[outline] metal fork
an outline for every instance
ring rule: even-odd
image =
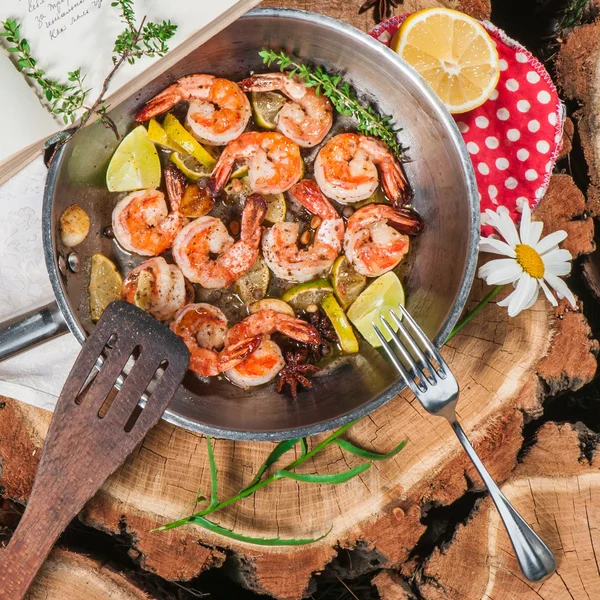
[[[431,414],[445,417],[449,422],[468,455],[488,489],[506,528],[522,572],[528,580],[534,582],[539,581],[551,574],[556,569],[556,561],[552,552],[507,500],[489,474],[467,437],[457,419],[455,410],[459,395],[459,387],[456,379],[441,355],[403,306],[399,304],[398,309],[411,330],[412,334],[395,312],[390,310],[390,314],[403,340],[396,333],[387,319],[381,317],[381,321],[397,348],[402,360],[395,353],[378,326],[373,321],[371,324],[385,351],[407,385],[412,391],[425,409]]]

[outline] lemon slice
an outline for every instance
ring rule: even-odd
[[[193,156],[189,154],[177,152],[174,152],[170,155],[170,159],[190,180],[195,181],[203,177],[209,177],[211,173],[211,170],[201,163]]]
[[[404,289],[396,274],[390,271],[374,280],[356,299],[348,311],[347,315],[350,320],[366,340],[374,347],[380,347],[381,343],[371,325],[372,321],[378,326],[387,341],[392,340],[387,330],[381,321],[381,317],[386,319],[395,332],[398,328],[389,313],[390,308],[398,315],[398,304],[404,305],[405,301]]]
[[[275,130],[276,126],[276,116],[287,101],[286,97],[276,92],[270,91],[268,92],[252,92],[250,97],[253,111],[254,120],[259,127],[269,130]]]
[[[341,349],[345,352],[351,353],[355,353],[359,351],[359,344],[351,325],[346,315],[336,300],[333,294],[329,293],[323,299],[321,303],[321,307],[330,320],[337,335]]]
[[[94,254],[91,259],[91,269],[89,289],[90,316],[92,321],[97,322],[109,303],[122,297],[122,287],[123,283],[122,278],[115,264],[108,258],[101,254]]]
[[[232,173],[230,177],[230,179],[241,179],[247,176],[249,171],[249,167],[247,165],[243,165],[243,166],[236,168]]]
[[[196,184],[192,183],[186,188],[180,203],[180,210],[184,216],[192,218],[197,218],[207,214],[214,208],[215,200],[209,194],[207,188],[201,188]]]
[[[333,292],[333,288],[330,282],[325,279],[320,279],[298,284],[289,289],[282,295],[281,299],[289,304],[296,310],[305,310],[309,305],[313,304],[318,306],[326,295]]]
[[[265,298],[249,305],[248,310],[251,315],[262,310],[271,310],[288,315],[289,316],[294,317],[295,313],[291,306],[282,300],[274,298]]]
[[[429,8],[414,13],[404,21],[391,43],[391,48],[419,72],[438,95],[451,113],[461,113],[469,111],[483,104],[491,95],[497,84],[500,72],[498,55],[494,41],[479,22],[460,12],[444,8]]]
[[[107,188],[111,192],[124,192],[159,187],[161,179],[161,164],[154,144],[150,141],[145,127],[140,125],[128,134],[120,143],[112,157],[107,170],[106,179]]]
[[[257,301],[263,299],[266,294],[270,279],[270,271],[262,256],[259,256],[250,269],[234,283],[234,290],[240,298],[246,305]]]
[[[172,114],[168,113],[165,118],[162,126],[170,138],[186,152],[191,155],[200,163],[209,170],[213,169],[216,163],[216,159],[196,140]]]
[[[148,138],[155,144],[164,149],[184,153],[183,149],[173,140],[170,137],[161,125],[153,117],[148,124]]]
[[[333,266],[332,273],[332,281],[335,294],[341,305],[344,310],[348,309],[366,287],[366,277],[356,271],[346,257],[342,255],[336,259]]]
[[[267,205],[267,211],[265,216],[265,220],[270,223],[275,223],[284,221],[286,216],[287,208],[283,192],[276,194],[266,194],[263,196]]]

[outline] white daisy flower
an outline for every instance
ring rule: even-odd
[[[565,283],[560,277],[570,274],[572,257],[569,251],[559,248],[558,244],[568,236],[564,230],[556,231],[540,239],[544,223],[531,221],[531,213],[528,203],[523,203],[522,214],[519,233],[511,218],[508,209],[501,205],[496,211],[488,210],[482,215],[482,223],[492,226],[504,240],[497,239],[496,234],[491,237],[480,237],[480,251],[503,255],[508,258],[492,260],[481,267],[478,274],[489,285],[500,285],[512,283],[516,289],[507,297],[498,303],[499,306],[508,306],[508,315],[513,317],[523,310],[530,308],[537,299],[540,287],[553,307],[559,304],[549,287],[554,289],[559,299],[566,298],[575,309],[576,305],[574,296]]]

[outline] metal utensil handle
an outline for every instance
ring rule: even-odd
[[[7,359],[25,350],[54,338],[67,332],[68,328],[63,316],[56,303],[52,302],[44,307],[36,309],[0,324],[0,361]]]
[[[453,419],[450,423],[457,436],[487,487],[505,526],[521,569],[528,580],[534,582],[539,581],[551,574],[556,569],[556,561],[552,552],[515,509],[502,493],[493,480],[477,454],[457,420]]]

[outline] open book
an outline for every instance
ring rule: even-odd
[[[118,8],[111,6],[111,0],[0,0],[0,20],[15,19],[20,25],[20,36],[29,42],[32,55],[47,75],[61,82],[66,82],[68,72],[81,68],[81,72],[86,75],[85,88],[91,88],[87,97],[92,103],[98,95],[105,77],[111,71],[114,40],[124,28]],[[112,80],[108,90],[107,102],[115,104],[132,94],[255,5],[261,0],[135,0],[134,5],[138,22],[146,15],[148,21],[159,22],[169,20],[178,26],[175,36],[168,41],[170,52],[163,58],[141,58],[134,65],[124,64]],[[66,127],[61,117],[51,114],[42,97],[40,90],[17,69],[6,49],[8,45],[5,38],[0,37],[0,114],[3,120],[3,131],[0,137],[0,183],[6,180],[32,160],[41,150],[46,139]]]

